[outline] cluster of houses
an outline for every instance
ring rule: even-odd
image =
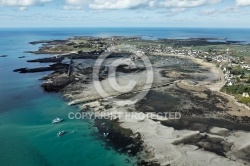
[[[224,75],[226,82],[228,86],[232,86],[235,82],[234,77],[234,75],[230,73],[230,70],[227,70],[226,66],[225,68],[224,66],[223,71],[225,74]]]
[[[206,60],[209,61],[217,62],[223,70],[225,79],[228,86],[231,86],[237,82],[238,77],[240,77],[240,75],[233,75],[227,67],[240,67],[243,69],[250,70],[250,65],[246,64],[245,63],[241,58],[229,55],[232,53],[228,49],[223,51],[215,51],[211,50],[208,52],[199,50],[179,49],[173,49],[175,48],[159,45],[152,46],[148,46],[144,45],[146,46],[140,46],[139,48],[143,50],[145,51],[143,52],[148,52],[167,53],[176,54],[180,55],[184,55],[193,57]]]

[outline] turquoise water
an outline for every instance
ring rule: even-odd
[[[111,149],[107,149],[102,141],[96,136],[97,132],[93,126],[91,121],[85,120],[67,120],[68,112],[76,112],[78,108],[66,106],[68,105],[59,94],[52,94],[44,93],[40,87],[41,81],[38,80],[49,72],[29,74],[21,74],[12,72],[15,68],[45,66],[48,64],[30,63],[26,60],[49,56],[47,55],[31,55],[23,51],[36,50],[39,46],[28,45],[28,42],[37,40],[48,39],[61,39],[76,35],[102,36],[117,35],[139,35],[156,38],[163,37],[169,38],[192,37],[214,37],[227,38],[231,40],[246,41],[250,41],[250,29],[200,29],[148,28],[126,28],[122,29],[106,28],[88,28],[82,29],[78,28],[70,29],[45,29],[0,29],[0,55],[5,54],[9,56],[5,58],[0,58],[0,165],[6,166],[10,165],[27,166],[41,165],[45,166],[50,165],[56,166],[77,165],[84,165],[95,166],[102,165],[106,166],[115,165],[119,166],[132,165],[134,162],[126,163],[125,160],[128,156],[117,153]],[[52,125],[50,121],[56,117],[66,119],[66,121],[57,125]],[[74,133],[69,133],[59,139],[56,135],[59,130],[72,131],[77,131]],[[20,56],[27,56],[23,59],[19,59]]]
[[[114,150],[106,148],[104,143],[95,135],[98,133],[93,126],[91,121],[85,120],[68,120],[68,112],[77,112],[77,108],[67,106],[67,103],[61,98],[59,94],[52,94],[44,93],[40,86],[41,83],[40,78],[49,73],[20,74],[12,72],[13,68],[43,66],[48,64],[29,64],[25,61],[36,57],[43,57],[48,55],[33,55],[23,52],[29,50],[36,50],[38,46],[27,45],[29,41],[45,39],[51,39],[54,37],[50,35],[47,36],[38,32],[29,34],[28,32],[17,35],[10,33],[7,35],[0,32],[0,55],[5,54],[9,56],[5,58],[0,58],[0,148],[0,165],[5,166],[37,166],[41,165],[45,166],[50,165],[56,166],[79,165],[93,166],[104,165],[108,166],[113,165],[121,166],[132,165],[132,162],[128,164],[124,161],[128,156],[116,153]],[[57,125],[52,125],[50,121],[56,117],[64,118],[66,121]],[[59,130],[70,131],[75,131],[75,133],[69,133],[59,138],[56,135]],[[27,56],[23,59],[19,59],[18,56]]]

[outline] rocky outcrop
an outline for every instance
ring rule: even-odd
[[[34,45],[39,44],[54,44],[65,43],[68,41],[64,40],[39,40],[41,41],[36,41],[30,42],[28,43]]]
[[[49,80],[41,85],[44,89],[44,91],[49,92],[58,92],[64,88],[72,82],[70,81],[72,81],[70,77],[65,76],[61,76],[59,77],[53,78],[53,80]]]
[[[53,62],[58,63],[63,62],[61,61],[65,58],[59,57],[61,58],[51,57],[49,58],[44,58],[32,60],[28,60],[27,62],[35,62],[44,63],[48,63]]]
[[[69,65],[68,64],[58,63],[56,64],[50,65],[49,67],[45,67],[31,68],[32,69],[27,68],[23,68],[15,69],[14,72],[25,73],[34,73],[38,72],[53,71],[67,71],[69,67]]]

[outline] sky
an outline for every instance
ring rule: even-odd
[[[250,0],[0,0],[0,27],[4,28],[5,27],[208,27],[221,28],[225,27],[232,28],[250,28]]]

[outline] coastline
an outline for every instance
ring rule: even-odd
[[[94,87],[88,84],[89,83],[84,84],[84,93],[79,93],[83,88],[76,90],[79,85],[75,81],[73,86],[67,88],[63,93],[67,100],[73,101],[79,101],[80,109],[83,110],[87,108],[95,112],[104,112],[108,115],[110,119],[118,119],[117,124],[124,128],[131,130],[133,134],[128,135],[130,137],[138,133],[140,134],[140,138],[143,142],[143,150],[139,152],[142,157],[143,161],[153,164],[167,165],[171,163],[179,165],[186,163],[186,162],[193,165],[199,165],[204,164],[201,160],[208,164],[211,163],[214,158],[217,158],[219,164],[224,165],[243,165],[233,161],[229,161],[228,158],[212,153],[209,151],[203,150],[192,144],[190,145],[185,145],[185,143],[194,140],[203,139],[208,136],[211,142],[217,139],[221,140],[229,137],[233,137],[233,133],[223,136],[220,135],[221,130],[226,130],[220,128],[214,133],[205,133],[197,131],[187,130],[175,130],[174,127],[168,127],[161,124],[162,119],[148,119],[144,118],[132,119],[127,119],[125,115],[130,110],[137,114],[141,114],[137,112],[136,105],[132,106],[118,107],[114,106],[112,102],[104,101],[105,100],[91,102],[86,104],[82,104],[81,100],[85,97],[97,95],[97,93],[92,91]],[[217,83],[206,81],[201,81],[197,84],[184,84],[185,87],[205,87],[217,93],[221,93],[224,98],[226,95],[218,90],[225,84],[223,79],[218,82],[219,78],[223,76],[218,68],[214,64],[208,63],[196,58],[188,57],[183,55],[167,54],[164,56],[175,56],[179,58],[188,59],[192,60],[193,62],[210,71],[217,78],[213,78],[213,81],[217,79]],[[156,84],[162,81],[167,81],[167,79],[160,76],[159,72],[161,69],[155,71],[157,83]],[[154,90],[162,93],[165,91],[164,87],[158,87]],[[170,86],[174,88],[179,81],[170,82]],[[128,78],[131,79],[139,76],[137,75],[133,75]],[[208,155],[208,158],[202,158],[202,156]],[[199,89],[198,91],[194,93],[200,93]],[[120,81],[124,81],[122,77]],[[145,115],[147,113],[140,112]],[[76,76],[73,74],[72,78]],[[106,85],[105,80],[104,81],[104,85]],[[71,92],[72,88],[74,92]],[[235,138],[237,143],[238,140]],[[226,129],[228,133],[230,132]],[[192,153],[188,155],[187,153]]]

